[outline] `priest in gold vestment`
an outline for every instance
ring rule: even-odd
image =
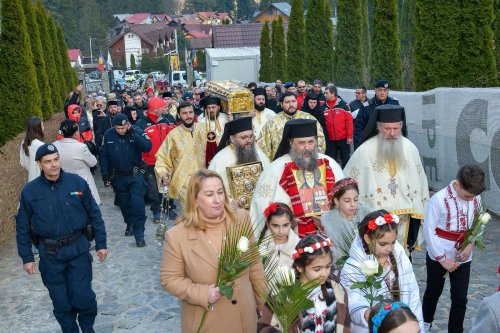
[[[187,187],[192,174],[196,171],[204,167],[204,151],[199,148],[203,146],[199,139],[201,136],[197,135],[201,129],[200,125],[194,122],[194,113],[192,105],[187,102],[181,102],[178,107],[178,115],[182,124],[169,132],[156,154],[155,172],[160,183],[159,188],[163,185],[169,185],[170,198],[174,199],[178,199],[183,207],[185,202],[187,191]]]
[[[307,119],[316,120],[315,117],[305,112],[297,110],[297,103],[296,96],[292,93],[284,93],[281,98],[282,107],[283,111],[266,123],[262,129],[261,134],[257,141],[258,146],[270,160],[273,160],[282,139],[283,132],[286,122],[293,119]],[[321,154],[325,152],[325,139],[323,131],[320,124],[317,122],[317,138],[318,150]]]
[[[413,248],[417,248],[423,241],[420,225],[424,217],[425,208],[429,199],[428,183],[417,147],[408,139],[401,134],[405,119],[403,107],[395,105],[384,105],[376,108],[369,121],[363,135],[361,144],[351,157],[344,170],[344,175],[358,180],[360,202],[376,209],[385,209],[391,213],[399,215],[402,222],[398,228],[398,240],[403,247],[411,252]]]

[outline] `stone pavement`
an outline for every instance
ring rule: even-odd
[[[93,286],[97,295],[98,307],[95,329],[96,333],[173,333],[180,332],[179,301],[163,290],[159,283],[159,263],[161,259],[161,250],[155,244],[156,225],[152,224],[151,213],[147,209],[146,237],[147,247],[136,249],[134,237],[123,237],[125,227],[119,209],[113,205],[114,196],[111,189],[103,187],[100,178],[96,178],[102,201],[101,209],[106,225],[108,236],[108,257],[105,262],[99,263],[94,253],[94,277]],[[51,301],[38,273],[30,277],[24,272],[14,239],[0,247],[0,333],[48,333],[61,332],[52,312]],[[486,237],[486,248],[484,252],[475,251],[469,290],[469,300],[465,323],[466,332],[470,331],[479,303],[483,298],[495,292],[500,282],[497,270],[500,259],[500,228],[499,219],[495,218],[488,227]],[[449,294],[449,283],[447,282],[439,304],[432,332],[446,332],[447,322],[450,305]],[[414,255],[414,266],[422,295],[425,288],[425,251]]]

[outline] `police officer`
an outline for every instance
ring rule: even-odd
[[[145,223],[146,219],[144,197],[146,190],[145,170],[142,159],[142,152],[148,152],[152,149],[152,144],[147,134],[138,127],[130,124],[127,117],[122,114],[117,114],[112,121],[112,127],[105,132],[100,152],[101,159],[100,160],[101,172],[105,186],[113,185],[113,189],[115,193],[115,205],[120,207],[124,220],[127,225],[125,236],[135,235],[137,248],[145,246],[144,235]]]
[[[105,260],[107,254],[105,225],[98,207],[85,180],[78,175],[64,172],[60,166],[59,153],[53,144],[44,144],[36,151],[35,160],[42,171],[40,176],[27,184],[21,192],[20,205],[16,219],[16,235],[18,252],[23,262],[23,268],[30,276],[36,272],[33,253],[31,249],[32,241],[39,249],[40,260],[39,267],[43,283],[47,288],[53,304],[53,312],[64,333],[80,333],[76,320],[77,318],[82,332],[94,332],[93,327],[97,311],[96,296],[91,286],[92,276],[92,256],[89,252],[90,244],[88,238],[87,226],[92,226],[95,239],[95,248],[100,261]]]

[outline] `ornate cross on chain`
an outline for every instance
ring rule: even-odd
[[[393,177],[390,178],[390,184],[389,182],[388,188],[390,189],[391,193],[391,195],[395,196],[396,195],[396,191],[398,187],[398,186],[395,181],[395,178]]]

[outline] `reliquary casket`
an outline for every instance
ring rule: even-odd
[[[228,113],[243,113],[251,111],[254,109],[254,97],[251,91],[244,87],[230,80],[214,80],[208,82],[205,89],[205,95],[209,96],[218,97],[221,99],[222,105],[222,111]]]

